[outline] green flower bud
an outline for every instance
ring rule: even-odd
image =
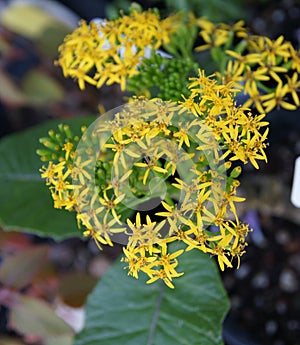
[[[241,166],[238,166],[234,168],[230,174],[230,177],[235,178],[236,178],[241,174],[242,170]]]

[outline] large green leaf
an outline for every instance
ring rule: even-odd
[[[229,307],[229,302],[220,280],[215,264],[207,255],[197,251],[193,251],[183,254],[180,258],[179,271],[184,271],[185,275],[175,280],[175,290],[167,288],[163,283],[147,285],[141,276],[138,281],[128,276],[123,269],[124,265],[118,262],[106,273],[88,298],[86,307],[87,317],[84,330],[76,337],[74,345],[180,345],[211,345],[222,344],[221,328],[223,319]]]
[[[96,117],[79,117],[67,120],[57,120],[48,122],[23,132],[11,135],[4,138],[0,141],[0,225],[6,230],[18,230],[37,234],[43,236],[49,236],[57,239],[61,239],[75,235],[79,235],[74,215],[64,210],[58,210],[53,208],[53,204],[50,193],[44,182],[40,177],[39,169],[42,163],[36,153],[36,149],[40,147],[38,139],[46,136],[49,129],[53,128],[57,128],[58,123],[68,123],[75,133],[80,134],[80,127],[84,124],[90,124]]]
[[[49,304],[42,300],[29,296],[19,295],[17,299],[14,302],[10,309],[9,318],[9,324],[12,329],[24,334],[30,334],[41,337],[46,338],[73,336],[73,329],[62,319],[58,316]]]

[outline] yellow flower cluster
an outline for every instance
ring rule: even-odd
[[[139,99],[125,106],[108,120],[99,119],[92,132],[86,131],[74,155],[74,163],[65,171],[65,162],[55,164],[50,162],[48,168],[42,170],[42,175],[50,186],[55,205],[70,209],[74,206],[79,224],[85,227],[84,235],[93,237],[100,249],[102,245],[111,245],[125,236],[124,260],[128,265],[129,274],[137,278],[140,271],[149,275],[148,284],[160,279],[173,289],[172,279],[184,274],[177,271],[178,257],[186,251],[196,249],[218,257],[219,268],[232,267],[232,259],[237,257],[238,263],[246,245],[245,238],[249,232],[248,225],[240,223],[236,211],[235,203],[245,200],[236,194],[241,166],[231,168],[231,161],[239,160],[245,163],[249,161],[258,169],[257,160],[267,160],[264,151],[267,130],[262,135],[259,129],[267,125],[262,116],[255,117],[245,108],[235,106],[234,97],[237,91],[232,82],[220,86],[214,76],[206,77],[203,71],[199,71],[199,76],[190,83],[191,96],[180,104],[168,101]],[[180,242],[185,248],[173,251],[172,242]],[[159,200],[154,208],[149,206],[155,198]],[[66,181],[72,172],[72,183]],[[148,203],[148,208],[139,208]],[[70,200],[76,200],[75,206]]]
[[[219,159],[223,159],[230,155],[230,160],[239,160],[246,164],[249,160],[257,170],[259,167],[256,161],[261,160],[267,161],[264,149],[267,147],[265,141],[268,134],[268,129],[261,133],[261,128],[267,126],[268,122],[262,120],[266,115],[253,116],[247,107],[243,106],[237,107],[235,105],[234,95],[238,92],[238,84],[232,81],[220,85],[216,79],[213,79],[214,75],[206,77],[204,71],[199,71],[199,76],[196,78],[192,78],[192,83],[188,86],[192,94],[182,104],[192,111],[195,115],[203,118],[208,126],[211,128],[216,140],[224,153]],[[210,142],[208,137],[201,147],[201,149],[211,148],[216,151],[215,144]]]
[[[198,51],[211,49],[212,54],[219,54],[221,67],[221,71],[217,73],[218,77],[225,82],[234,81],[244,93],[247,99],[244,104],[245,107],[253,106],[262,114],[269,112],[275,108],[282,108],[290,110],[295,110],[300,105],[298,93],[300,86],[300,50],[296,51],[290,42],[284,40],[283,36],[278,37],[275,41],[264,36],[250,35],[246,30],[242,21],[230,26],[222,24],[214,24],[204,19],[200,19],[196,22],[201,27],[200,34],[203,40],[203,44],[195,49]],[[240,40],[239,44],[233,45],[234,40]],[[222,57],[221,48],[224,55]]]
[[[137,279],[141,271],[149,277],[148,284],[162,279],[168,287],[173,288],[173,279],[182,275],[179,257],[187,251],[196,250],[216,256],[221,270],[233,266],[233,260],[238,265],[247,245],[246,237],[250,229],[238,219],[236,204],[245,200],[237,194],[242,164],[250,163],[258,170],[258,161],[268,161],[265,152],[268,129],[264,118],[266,113],[277,107],[293,110],[300,105],[298,93],[300,86],[300,54],[281,36],[276,40],[249,34],[242,20],[233,25],[215,24],[204,18],[191,18],[190,22],[198,27],[203,44],[195,49],[199,52],[209,49],[214,59],[219,64],[219,71],[207,77],[203,70],[195,71],[182,101],[175,102],[140,98],[100,117],[84,134],[75,151],[78,140],[73,140],[68,128],[61,126],[59,130],[67,136],[64,141],[50,133],[51,140],[43,138],[42,143],[53,151],[60,149],[60,155],[46,153],[42,158],[49,161],[48,166],[43,166],[41,174],[50,190],[54,201],[54,207],[76,212],[78,225],[84,228],[83,234],[93,238],[100,249],[105,245],[112,246],[114,241],[124,244],[124,261],[127,265],[128,273]],[[65,75],[77,79],[80,88],[84,89],[86,82],[99,88],[103,85],[117,83],[125,90],[126,81],[136,75],[140,76],[138,69],[149,48],[152,52],[164,44],[175,47],[173,34],[183,22],[177,15],[161,20],[157,12],[150,10],[143,12],[134,10],[128,15],[122,15],[114,21],[93,21],[89,24],[82,21],[79,28],[66,37],[60,48],[59,64]],[[260,115],[254,116],[249,108],[256,108]],[[155,76],[151,73],[144,76],[156,82]],[[245,98],[242,105],[237,106],[236,99]],[[159,71],[165,67],[157,64]]]
[[[40,170],[42,179],[43,177],[46,181],[46,185],[50,188],[52,198],[54,201],[54,208],[64,208],[69,211],[73,211],[76,204],[76,201],[74,197],[74,187],[71,181],[72,168],[71,159],[74,154],[74,146],[72,142],[68,142],[62,147],[65,152],[65,158],[60,159],[58,163],[54,163],[54,161],[50,160],[47,166],[43,166]],[[48,142],[44,142],[44,145],[47,147]]]
[[[244,21],[239,21],[233,25],[229,25],[224,23],[218,23],[216,24],[203,17],[200,18],[194,18],[193,21],[200,29],[199,34],[202,39],[203,39],[203,43],[194,50],[199,51],[203,51],[208,49],[212,49],[221,46],[226,46],[230,44],[235,36],[239,38],[247,38],[247,31],[244,25],[245,25]]]
[[[86,82],[99,88],[104,84],[110,85],[114,83],[119,83],[123,91],[125,89],[126,79],[138,74],[137,67],[141,60],[145,55],[147,49],[154,50],[158,49],[163,43],[168,43],[170,33],[176,29],[176,23],[178,20],[178,16],[171,16],[165,19],[161,20],[158,13],[151,10],[141,12],[134,10],[128,15],[123,15],[118,19],[111,21],[105,19],[102,21],[92,21],[88,24],[84,21],[80,21],[80,26],[73,32],[65,37],[64,43],[59,48],[60,56],[57,62],[62,68],[65,77],[69,76],[77,80],[80,88],[84,90]]]

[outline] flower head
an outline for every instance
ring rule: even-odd
[[[176,23],[179,17],[171,16],[165,19],[160,19],[159,14],[151,10],[141,12],[134,10],[128,15],[121,15],[118,19],[111,21],[106,20],[100,21],[91,21],[89,24],[82,20],[77,29],[66,37],[63,44],[59,48],[60,55],[57,64],[61,66],[65,77],[69,76],[77,80],[80,89],[84,89],[86,82],[99,88],[104,84],[110,85],[114,83],[120,84],[122,90],[125,90],[126,80],[138,74],[137,66],[145,56],[147,49],[157,49],[164,43],[169,42],[169,36],[176,28]]]

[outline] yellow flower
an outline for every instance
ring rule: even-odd
[[[240,202],[242,202],[246,200],[244,197],[240,197],[236,195],[236,188],[232,187],[230,191],[224,193],[224,205],[223,203],[222,207],[229,205],[230,207],[230,209],[235,217],[235,218],[239,217],[237,215],[237,211],[235,205],[235,203]]]
[[[267,68],[267,73],[279,84],[283,83],[282,82],[282,79],[280,77],[277,73],[286,73],[288,71],[287,68],[280,66],[273,65],[261,63],[261,64]]]
[[[163,174],[168,172],[167,169],[161,167],[156,165],[160,157],[161,158],[164,154],[164,152],[160,152],[153,155],[150,159],[147,157],[145,157],[145,159],[147,162],[148,163],[144,163],[140,162],[134,163],[135,166],[143,168],[146,168],[146,170],[143,176],[143,184],[146,184],[146,182],[150,172],[152,171],[154,172],[163,173]]]
[[[196,195],[198,196],[199,189],[203,190],[207,187],[211,185],[211,181],[207,182],[199,183],[198,179],[195,178],[187,183],[182,180],[178,178],[174,178],[177,183],[173,183],[172,185],[177,188],[184,192],[185,196],[182,202],[184,208],[189,199],[193,199]],[[209,196],[210,192],[210,190],[208,194]]]
[[[181,230],[180,228],[176,229],[178,230],[171,235],[173,236],[170,236],[164,239],[164,243],[170,243],[176,241],[183,242],[189,246],[193,246],[195,248],[200,244],[191,237],[188,235],[194,235],[195,233],[195,227],[194,223],[190,220],[188,221],[190,228],[191,229],[185,230]]]
[[[179,143],[178,147],[181,148],[183,144],[183,143],[188,147],[190,147],[190,144],[189,133],[192,133],[192,127],[196,127],[199,126],[199,123],[196,118],[194,121],[189,122],[185,124],[180,123],[178,124],[179,130],[179,131],[174,133],[173,136],[174,137],[179,141]]]
[[[245,27],[245,23],[243,20],[239,20],[239,21],[230,25],[222,23],[219,24],[221,28],[229,31],[232,32],[238,36],[236,37],[241,37],[246,38],[247,36],[247,30]]]
[[[287,91],[287,92],[291,94],[293,99],[296,106],[299,106],[300,104],[299,99],[298,92],[300,89],[300,85],[299,74],[296,72],[294,72],[291,78],[288,76],[286,76],[287,80],[287,86],[288,84]]]
[[[175,206],[171,206],[169,205],[164,201],[162,201],[162,206],[167,210],[165,211],[156,213],[157,216],[166,217],[168,222],[170,226],[169,231],[169,235],[173,234],[174,230],[176,232],[178,226],[177,223],[179,222],[185,224],[187,224],[187,220],[183,215],[183,210],[179,209]]]
[[[175,268],[177,267],[178,263],[177,257],[181,255],[185,250],[179,250],[171,254],[167,252],[167,246],[164,242],[161,245],[161,252],[160,256],[155,264],[162,267],[161,269],[155,269],[147,271],[147,273],[150,277],[146,284],[152,283],[159,279],[162,279],[168,287],[173,288],[172,279],[178,277],[183,276],[184,272],[178,273]]]
[[[188,202],[184,203],[182,207],[184,214],[188,219],[185,223],[191,228],[191,220],[195,221],[196,227],[194,230],[194,235],[197,236],[204,226],[203,225],[205,221],[209,224],[211,224],[215,216],[206,210],[205,204],[213,199],[210,198],[211,194],[211,190],[206,190],[204,187],[198,194],[194,202]],[[207,217],[211,217],[210,222],[207,222]]]
[[[114,198],[114,194],[110,199],[107,195],[107,190],[104,190],[103,193],[103,197],[100,197],[99,200],[102,205],[107,209],[106,214],[104,218],[104,223],[107,218],[108,214],[111,212],[116,222],[121,223],[119,219],[119,217],[116,212],[116,206],[124,199],[125,195],[126,194],[122,194],[120,195],[116,198]]]
[[[223,73],[217,72],[215,73],[218,77],[224,84],[232,81],[236,82],[236,86],[238,89],[238,87],[242,88],[242,86],[237,83],[239,83],[245,79],[242,76],[244,69],[245,66],[239,61],[230,59],[227,64],[225,71]]]
[[[97,229],[89,228],[85,231],[83,232],[84,236],[92,236],[96,243],[98,243],[101,249],[102,249],[100,243],[106,245],[113,246],[113,244],[110,237],[112,233],[117,233],[124,232],[126,228],[124,227],[120,228],[114,226],[117,222],[116,218],[112,218],[109,222],[103,221],[103,223],[101,222],[97,222]]]
[[[68,196],[68,191],[74,189],[74,186],[68,181],[68,177],[71,175],[71,171],[68,167],[67,170],[67,171],[63,173],[64,172],[60,172],[52,182],[52,187],[51,185],[50,190],[55,194],[57,194],[60,200],[64,200],[66,196],[67,194]]]
[[[80,161],[82,161],[82,157],[80,155],[76,160],[74,166],[72,166],[72,177],[74,181],[79,181],[83,187],[86,183],[85,184],[85,180],[91,180],[91,176],[89,172],[86,169],[92,161],[92,159],[89,159],[83,162]]]
[[[243,78],[245,81],[244,89],[244,93],[251,93],[251,92],[255,87],[257,85],[258,81],[266,81],[270,80],[270,77],[266,74],[268,74],[268,68],[264,67],[259,68],[253,71],[249,65],[247,65],[245,70],[244,73]]]
[[[134,247],[138,245],[148,245],[150,254],[152,254],[152,245],[160,241],[161,235],[159,232],[163,226],[164,226],[165,222],[161,222],[157,227],[156,222],[152,222],[148,214],[146,217],[146,224],[141,223],[140,213],[138,212],[136,215],[136,220],[134,225],[129,218],[127,219],[127,223],[130,229],[130,230],[125,233],[129,236],[128,246]]]
[[[127,262],[128,263],[128,267],[129,269],[128,274],[131,275],[137,279],[138,279],[138,274],[140,270],[141,270],[146,273],[150,270],[149,265],[151,266],[152,263],[156,261],[156,257],[154,256],[147,256],[147,247],[143,246],[142,247],[138,247],[128,246],[127,248],[123,247],[123,251],[126,257],[122,259],[123,262]],[[155,252],[160,252],[159,250],[155,250]]]
[[[225,267],[225,265],[228,267],[232,268],[233,267],[231,263],[227,257],[227,256],[224,250],[221,246],[217,246],[212,251],[212,253],[213,255],[217,255],[218,263],[221,270],[224,271]]]
[[[241,136],[242,136],[246,135],[248,131],[250,131],[254,133],[257,133],[260,129],[261,128],[266,126],[270,123],[266,121],[262,121],[262,120],[265,116],[265,114],[254,116],[250,113],[246,114],[245,113],[241,113],[239,118],[235,122],[240,125],[242,129]]]
[[[263,95],[261,98],[263,102],[263,106],[265,107],[265,112],[267,113],[274,109],[275,107],[279,108],[281,107],[288,110],[293,110],[297,109],[297,106],[293,104],[288,102],[285,100],[287,95],[289,91],[289,86],[286,84],[284,85],[281,83],[277,85],[275,92],[273,92],[269,94]]]
[[[69,158],[72,151],[74,147],[73,143],[69,142],[68,142],[66,143],[65,143],[62,149],[62,150],[66,151],[65,158],[65,159],[67,162]]]
[[[244,70],[248,64],[253,64],[258,63],[261,61],[261,57],[260,54],[256,53],[251,53],[244,55],[235,51],[230,50],[226,50],[226,54],[236,59],[243,67]]]
[[[121,189],[123,185],[124,187],[125,181],[128,183],[128,180],[133,171],[131,170],[128,171],[120,177],[118,173],[115,174],[112,179],[107,181],[108,183],[106,188],[104,189],[107,190],[113,189],[115,195],[118,196],[120,195],[120,187]]]
[[[264,132],[263,136],[258,133],[257,133],[252,137],[251,137],[249,132],[248,131],[247,136],[245,139],[241,139],[244,144],[239,147],[237,151],[235,151],[235,156],[234,156],[229,159],[234,160],[240,160],[244,162],[246,164],[249,160],[256,169],[260,169],[256,161],[257,160],[262,160],[267,161],[267,158],[264,149],[267,146],[264,142],[266,139],[268,133],[268,129]]]
[[[297,50],[297,51],[291,46],[290,45],[291,59],[291,63],[292,61],[291,68],[292,70],[296,70],[297,73],[300,73],[300,49]]]
[[[213,152],[215,160],[219,160],[220,158],[220,147],[218,143],[213,134],[214,133],[211,133],[206,129],[202,127],[197,135],[198,140],[199,138],[199,143],[197,147],[196,146],[196,150],[202,151],[208,154],[211,152]]]
[[[64,73],[66,74],[77,81],[80,89],[83,90],[85,89],[85,83],[88,83],[92,85],[97,85],[97,83],[94,79],[89,76],[88,76],[86,71],[80,68],[73,69],[71,68],[67,70],[69,71]]]
[[[251,106],[253,104],[258,111],[258,112],[262,114],[265,113],[265,109],[263,108],[262,101],[263,101],[262,97],[263,97],[256,84],[257,83],[252,84],[251,90],[250,88],[248,91],[249,98],[243,105],[243,107],[247,108]]]
[[[69,211],[73,211],[73,210],[75,207],[77,201],[72,193],[68,192],[65,191],[63,197],[62,197],[57,193],[52,190],[51,191],[51,195],[54,202],[54,208],[55,208],[59,209],[64,208]]]
[[[290,57],[290,45],[288,42],[284,42],[284,36],[280,35],[276,40],[272,40],[267,37],[263,37],[265,45],[264,49],[262,52],[262,59],[266,58],[267,64],[276,65],[276,60],[278,56],[285,58],[285,59]]]
[[[46,168],[44,165],[41,169],[38,170],[41,172],[41,177],[45,179],[46,179],[46,185],[48,185],[52,184],[57,176],[61,176],[63,171],[65,167],[65,161],[63,161],[57,164],[54,164],[51,160]]]
[[[206,19],[206,18],[203,17],[201,18],[196,19],[196,25],[200,27],[203,30],[200,30],[199,35],[201,36],[205,43],[195,48],[196,51],[201,51],[214,48],[223,45],[228,41],[229,35],[228,27],[218,25],[211,22]]]
[[[127,165],[124,154],[125,150],[125,146],[126,145],[117,143],[109,144],[111,143],[107,143],[103,146],[106,148],[110,149],[115,152],[113,161],[113,165],[116,170],[117,175],[118,173],[118,161],[120,161],[124,169],[128,168],[127,167]]]

